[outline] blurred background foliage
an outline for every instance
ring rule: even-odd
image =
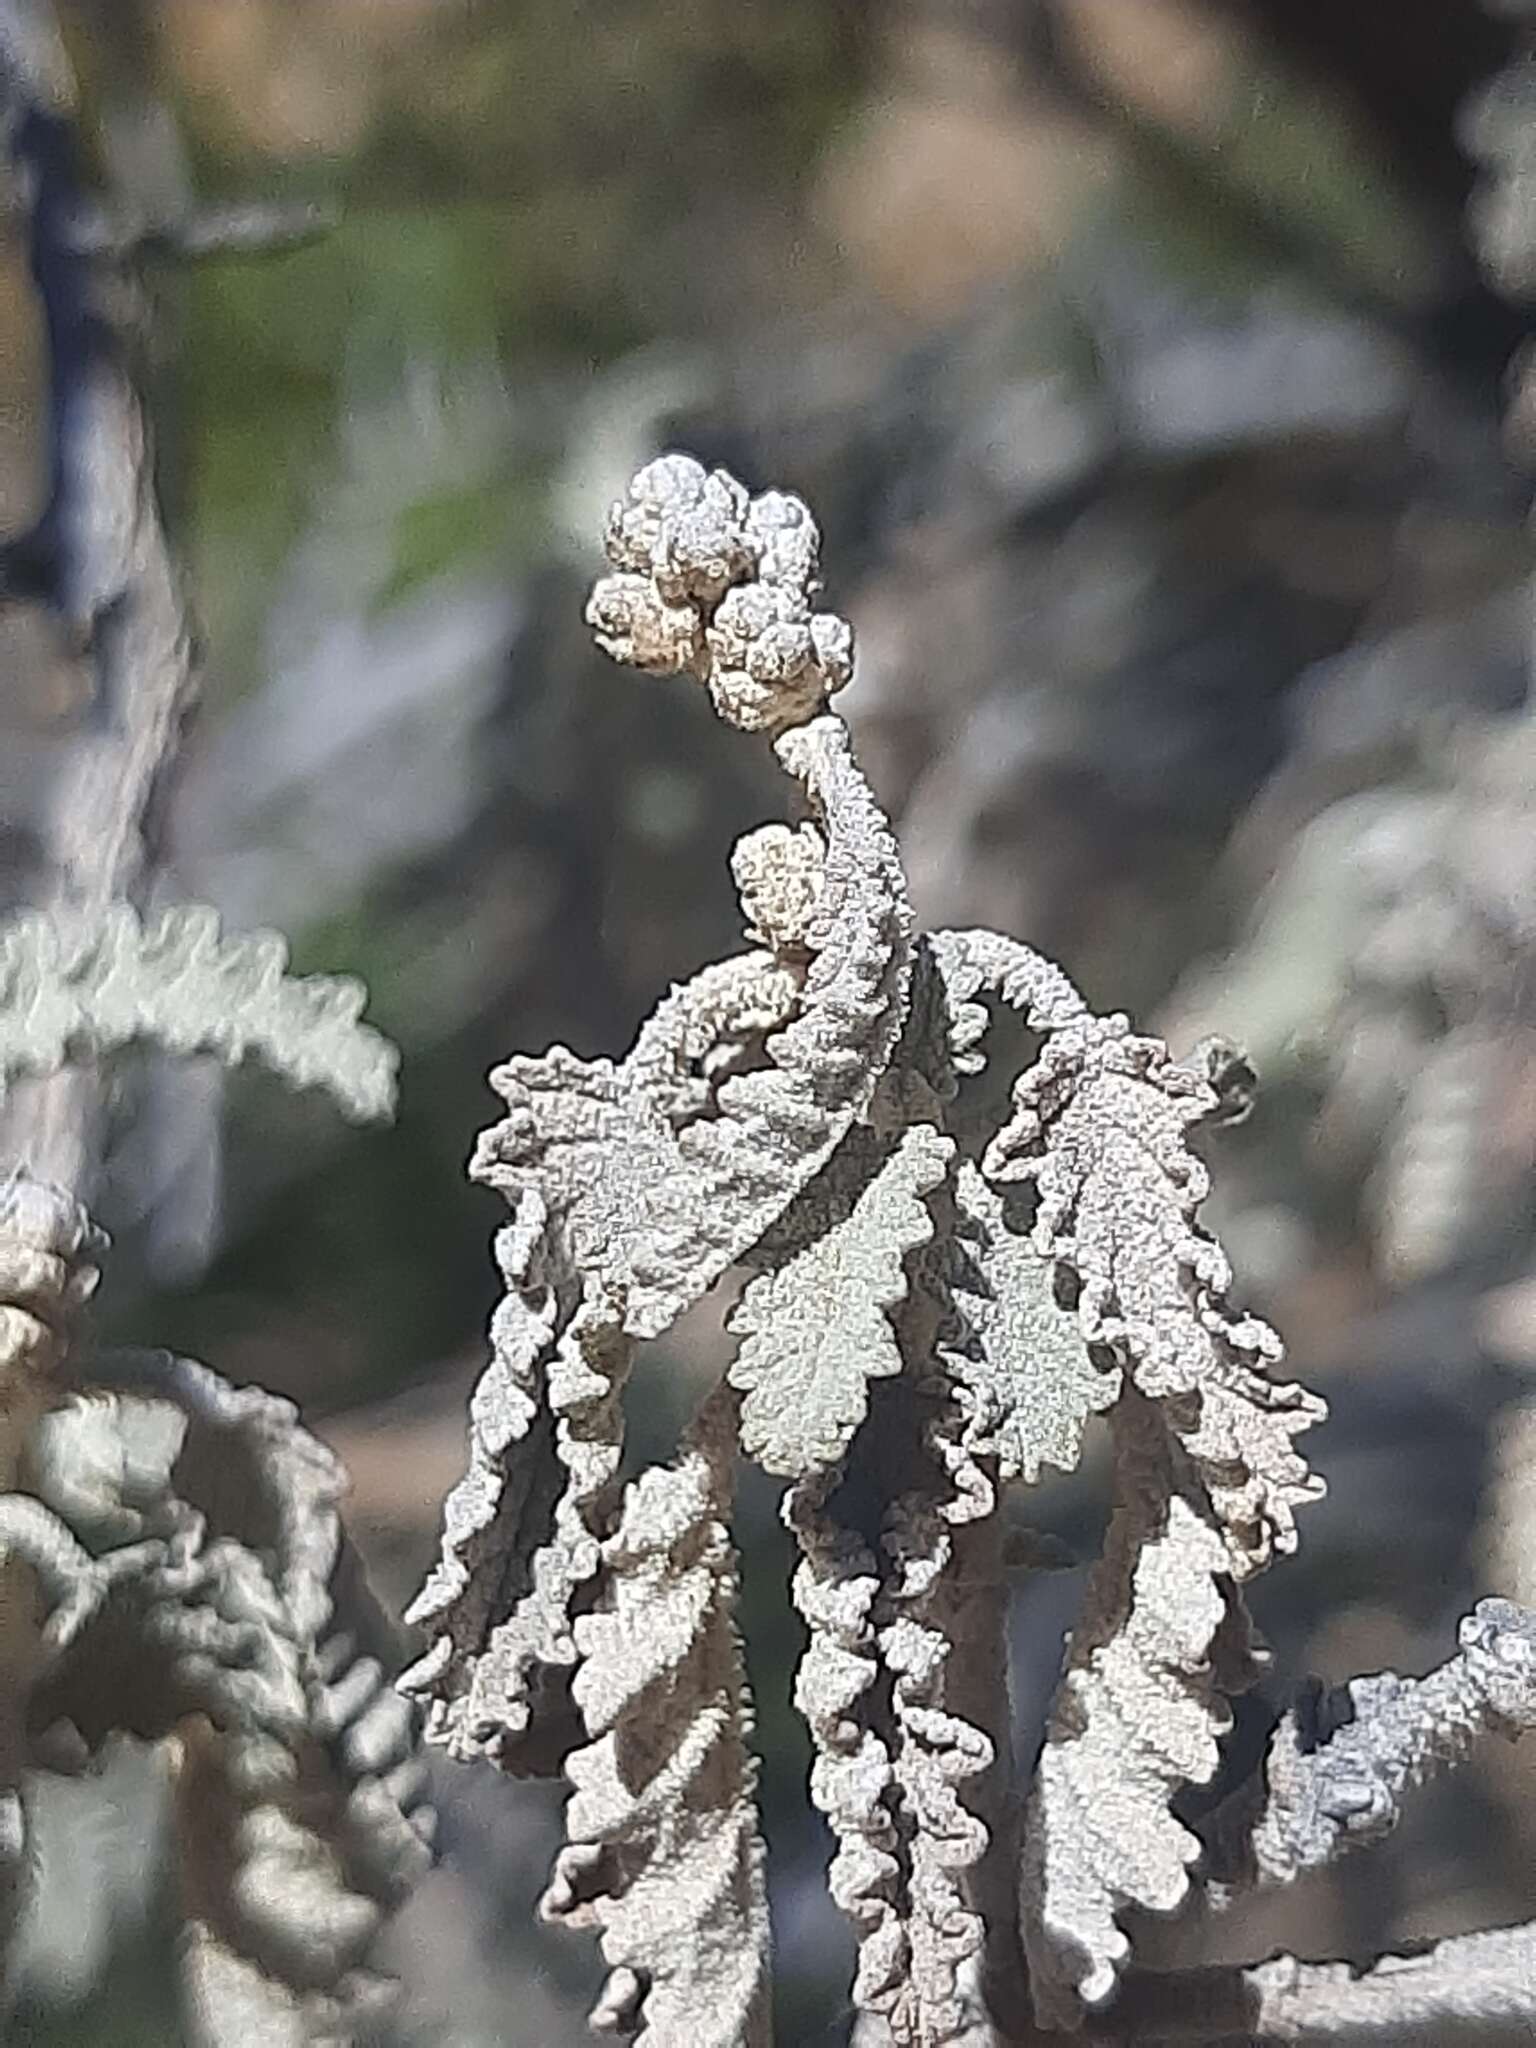
[[[1427,1664],[1477,1590],[1534,1598],[1535,1147],[1536,751],[1529,728],[1527,479],[1501,421],[1521,320],[1481,279],[1466,233],[1465,99],[1508,58],[1510,27],[1455,0],[772,0],[568,0],[75,0],[63,7],[95,176],[132,201],[308,197],[335,215],[329,230],[288,253],[152,271],[139,316],[165,495],[205,639],[207,683],[174,813],[175,888],[290,934],[301,966],[361,972],[407,1059],[399,1127],[347,1135],[314,1103],[148,1065],[126,1076],[103,1214],[118,1243],[103,1309],[110,1335],[168,1343],[294,1396],[354,1469],[354,1523],[387,1599],[403,1605],[431,1550],[490,1304],[492,1204],[461,1179],[491,1063],[512,1048],[618,1052],[664,985],[738,942],[726,850],[781,802],[770,768],[683,687],[623,679],[591,651],[579,614],[607,503],[635,462],[670,444],[808,496],[824,522],[833,601],[857,623],[862,668],[845,704],[929,922],[993,922],[1059,955],[1092,994],[1190,1040],[1218,1027],[1252,1043],[1267,1085],[1251,1125],[1219,1140],[1217,1209],[1247,1289],[1335,1409],[1315,1452],[1334,1490],[1258,1603],[1282,1674]],[[407,1992],[393,2039],[426,2044],[576,2043],[592,1959],[528,1919],[555,1836],[550,1793],[443,1770],[448,1858],[392,1937]],[[1535,1912],[1531,1760],[1501,1756],[1426,1802],[1391,1848],[1211,1928],[1170,1930],[1169,1953],[1356,1952]],[[155,1787],[131,1757],[55,1832],[91,1845],[34,1930],[24,2039],[71,2046],[171,2039],[153,1879]],[[772,1494],[749,1485],[741,1517],[789,2042],[843,2040],[847,1945],[827,1900],[787,1690],[797,1645]],[[1,618],[0,878],[13,902],[28,895],[36,800],[81,714],[77,691],[35,619]],[[41,362],[25,264],[10,244],[0,260],[0,510],[18,520],[36,499]],[[1021,1579],[1014,1640],[1021,1752],[1033,1744],[1082,1572]],[[637,1457],[661,1452],[719,1333],[720,1302],[697,1311],[637,1385]],[[1093,1465],[1020,1506],[1086,1560],[1101,1511]]]

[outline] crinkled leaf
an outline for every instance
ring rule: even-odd
[[[551,1342],[555,1307],[536,1236],[504,1231],[500,1242],[510,1290],[493,1323],[494,1357],[473,1398],[471,1471],[450,1496],[441,1561],[413,1605],[410,1618],[435,1622],[439,1632],[429,1652],[401,1681],[406,1689],[431,1697],[430,1736],[461,1755],[488,1753],[507,1768],[543,1773],[559,1760],[529,1742],[542,1684],[549,1673],[576,1665],[572,1602],[599,1569],[597,1525],[615,1480],[623,1445],[622,1391],[631,1352],[611,1309],[600,1298],[583,1301]],[[536,1198],[525,1197],[520,1223],[532,1226],[539,1212]]]
[[[778,739],[779,759],[805,786],[823,831],[825,873],[805,941],[807,964],[792,983],[767,955],[748,956],[766,1026],[759,1064],[726,1071],[690,1093],[688,1121],[679,1121],[679,1082],[722,1036],[738,1032],[743,991],[728,962],[667,997],[623,1064],[581,1061],[561,1047],[539,1059],[516,1057],[492,1075],[510,1113],[482,1136],[471,1172],[507,1193],[537,1187],[566,1235],[574,1263],[622,1306],[626,1330],[636,1337],[655,1337],[762,1236],[821,1167],[868,1103],[900,1033],[910,976],[909,918],[895,841],[856,768],[840,721],[823,717]]]
[[[809,1637],[795,1679],[795,1704],[806,1722],[814,1749],[809,1791],[837,1843],[827,1877],[832,1900],[853,1922],[859,1940],[853,2000],[857,2010],[873,2010],[904,1982],[910,1951],[898,1904],[901,1869],[895,1808],[896,1784],[888,1735],[875,1725],[868,1698],[881,1676],[874,1612],[882,1584],[876,1559],[854,1533],[839,1526],[826,1505],[833,1477],[823,1472],[791,1486],[785,1497],[783,1517],[795,1536],[802,1556],[792,1581],[792,1595]]]
[[[505,1291],[491,1318],[491,1357],[469,1401],[469,1468],[444,1501],[441,1554],[407,1613],[407,1622],[432,1625],[435,1637],[426,1655],[402,1677],[402,1688],[429,1697],[429,1737],[456,1745],[484,1724],[494,1729],[498,1718],[462,1699],[491,1628],[528,1584],[532,1555],[547,1527],[545,1520],[563,1483],[553,1444],[553,1424],[543,1392],[543,1363],[555,1340],[558,1307],[544,1234],[546,1212],[540,1197],[531,1189],[520,1197],[515,1218],[496,1235],[495,1252]]]
[[[1054,1262],[1008,1224],[1005,1202],[969,1161],[960,1161],[955,1180],[956,1232],[952,1245],[951,1298],[956,1312],[940,1350],[967,1410],[966,1446],[975,1455],[996,1457],[1000,1478],[1034,1482],[1045,1464],[1070,1472],[1080,1458],[1083,1432],[1090,1416],[1110,1406],[1119,1392],[1120,1374],[1093,1363],[1075,1308],[1063,1307],[1056,1296]]]
[[[173,908],[145,928],[129,905],[115,904],[99,919],[78,923],[30,913],[0,929],[0,1093],[16,1077],[53,1073],[72,1059],[105,1054],[145,1039],[176,1055],[212,1054],[230,1066],[254,1056],[296,1087],[323,1086],[349,1117],[362,1121],[388,1117],[394,1106],[397,1053],[381,1033],[359,1021],[366,995],[351,979],[289,976],[285,941],[272,933],[221,938],[217,914],[203,906]]]
[[[950,1009],[952,1046],[959,1072],[978,1072],[983,1060],[981,1045],[987,1028],[982,998],[991,996],[1021,1014],[1033,1029],[1054,1030],[1086,1013],[1086,1004],[1066,973],[1053,962],[1012,937],[979,927],[935,932],[924,941],[941,975]]]
[[[1232,1270],[1219,1244],[1198,1226],[1197,1211],[1209,1188],[1209,1173],[1187,1145],[1186,1131],[1221,1105],[1208,1074],[1173,1061],[1160,1040],[1130,1034],[1123,1018],[1085,1018],[1054,1033],[1014,1088],[1014,1118],[989,1146],[982,1169],[994,1181],[1032,1183],[1039,1196],[1034,1245],[1078,1275],[1080,1327],[1090,1343],[1107,1345],[1123,1361],[1141,1393],[1169,1403],[1168,1417],[1199,1466],[1226,1534],[1235,1572],[1246,1577],[1295,1545],[1294,1509],[1322,1492],[1292,1440],[1324,1415],[1324,1403],[1299,1385],[1268,1377],[1283,1348],[1270,1326],[1231,1307]]]
[[[990,1844],[990,1830],[974,1785],[994,1764],[997,1720],[986,1726],[975,1699],[960,1696],[974,1606],[963,1553],[963,1528],[982,1504],[935,1471],[933,1484],[904,1496],[890,1515],[882,1543],[890,1564],[878,1640],[881,1664],[891,1676],[892,1768],[905,1870],[897,1902],[910,1962],[902,1978],[876,2002],[900,2048],[927,2048],[971,2038],[985,2011],[972,1995],[988,1932],[972,1882]],[[988,1704],[1002,1708],[1007,1695],[1000,1685]]]
[[[1131,1946],[1117,1919],[1128,1906],[1170,1912],[1183,1900],[1200,1843],[1170,1812],[1172,1798],[1184,1785],[1210,1782],[1219,1764],[1219,1740],[1232,1718],[1220,1676],[1235,1687],[1250,1675],[1238,1655],[1223,1672],[1217,1642],[1230,1611],[1220,1585],[1231,1569],[1223,1536],[1198,1489],[1183,1482],[1155,1411],[1132,1396],[1115,1412],[1117,1499],[1104,1551],[1089,1584],[1048,1728],[1025,1818],[1021,1905],[1033,1993],[1041,2023],[1071,2029],[1111,1995]]]
[[[747,1747],[750,1715],[734,1615],[738,1579],[728,1526],[735,1404],[717,1391],[671,1466],[647,1471],[627,1488],[618,1527],[602,1546],[603,1593],[599,1609],[574,1623],[583,1662],[573,1688],[590,1740],[566,1762],[573,1790],[565,1815],[569,1844],[561,1853],[542,1907],[546,1916],[598,1927],[611,1973],[592,2020],[652,2048],[767,2048],[769,1935],[764,1854],[755,1808],[756,1766]]]
[[[933,1221],[924,1199],[944,1180],[954,1144],[927,1125],[915,1125],[881,1156],[866,1133],[855,1133],[841,1174],[835,1165],[805,1204],[800,1240],[774,1269],[750,1281],[727,1325],[743,1341],[729,1372],[730,1383],[745,1393],[741,1422],[743,1448],[771,1473],[798,1477],[839,1459],[866,1413],[869,1379],[896,1375],[903,1365],[891,1314],[907,1296],[906,1258],[933,1235]],[[795,1239],[795,1215],[787,1221],[786,1236]]]
[[[42,1638],[52,1654],[33,1680],[28,1708],[34,1725],[96,1750],[116,1732],[181,1740],[185,1757],[179,1824],[189,2038],[215,2048],[252,2038],[240,2029],[261,2019],[264,2039],[350,2042],[391,1993],[366,1967],[366,1952],[385,1912],[401,1899],[428,1866],[434,1815],[423,1803],[415,1711],[393,1690],[394,1634],[369,1592],[336,1514],[344,1477],[334,1457],[299,1426],[293,1405],[254,1388],[235,1389],[201,1366],[159,1354],[125,1353],[97,1359],[103,1390],[62,1402],[38,1436],[32,1468],[40,1497],[0,1496],[0,1544],[22,1545],[48,1612]],[[90,1532],[95,1554],[75,1541],[73,1523]]]
[[[983,1563],[965,1545],[991,1512],[993,1491],[971,1492],[952,1473],[937,1441],[912,1471],[926,1477],[891,1504],[878,1556],[837,1517],[833,1474],[817,1474],[790,1489],[784,1513],[802,1552],[792,1591],[810,1638],[796,1678],[795,1696],[814,1743],[811,1794],[838,1844],[828,1875],[832,1899],[853,1923],[859,1945],[852,2003],[880,2019],[899,2048],[921,2048],[970,2038],[981,2013],[974,1996],[987,1929],[975,1883],[991,1837],[984,1801],[974,1790],[994,1762],[993,1741],[972,1686],[980,1669],[1001,1677],[997,1644],[977,1638],[976,1586],[995,1577],[996,1559]],[[866,1436],[856,1442],[852,1460],[877,1456]],[[1005,1712],[1000,1681],[991,1705]]]

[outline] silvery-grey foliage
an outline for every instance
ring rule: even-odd
[[[222,938],[215,913],[198,904],[168,910],[146,928],[129,905],[118,902],[97,920],[26,914],[0,928],[0,1102],[8,1083],[22,1075],[54,1073],[67,1059],[98,1056],[143,1039],[179,1055],[212,1054],[229,1066],[255,1056],[295,1087],[323,1086],[349,1116],[364,1122],[388,1114],[393,1107],[396,1054],[389,1042],[359,1019],[365,998],[361,985],[340,979],[288,976],[286,944],[274,933]]]
[[[785,1481],[783,1516],[798,1550],[791,1594],[807,1634],[795,1688],[813,1752],[810,1794],[834,1844],[828,1887],[858,1942],[852,1998],[862,2038],[923,2047],[1097,2037],[1450,2039],[1450,2029],[1536,2010],[1530,1928],[1454,1940],[1362,1970],[1283,1959],[1214,1972],[1136,1966],[1140,1921],[1205,1891],[1217,1905],[1366,1845],[1485,1730],[1514,1737],[1536,1726],[1532,1615],[1491,1599],[1462,1624],[1460,1654],[1421,1681],[1387,1675],[1304,1691],[1277,1717],[1256,1767],[1204,1813],[1192,1792],[1228,1764],[1234,1700],[1254,1682],[1243,1588],[1298,1541],[1297,1511],[1321,1492],[1296,1445],[1322,1403],[1280,1374],[1277,1334],[1233,1301],[1233,1272],[1204,1222],[1199,1130],[1229,1120],[1251,1079],[1231,1048],[1207,1042],[1183,1060],[1120,1016],[1095,1015],[1066,977],[1032,949],[998,933],[917,933],[894,838],[829,701],[851,679],[847,623],[817,606],[819,532],[800,500],[666,455],[635,477],[608,529],[610,566],[589,607],[601,643],[619,659],[706,689],[716,713],[766,740],[809,815],[738,844],[734,860],[747,948],[666,993],[622,1061],[513,1056],[492,1077],[505,1113],[481,1136],[472,1175],[507,1198],[495,1246],[505,1291],[472,1405],[468,1470],[445,1506],[442,1555],[417,1600],[425,1653],[402,1684],[426,1704],[431,1736],[516,1774],[564,1775],[572,1788],[544,1917],[597,1931],[609,1974],[592,2017],[600,2029],[666,2048],[769,2040],[772,1942],[730,1527],[736,1453]],[[341,1471],[293,1410],[165,1354],[95,1356],[79,1323],[105,1248],[80,1199],[92,1148],[80,1099],[64,1104],[57,1187],[16,1164],[0,1184],[0,1989],[16,1925],[55,1872],[27,1811],[39,1772],[81,1771],[125,1737],[156,1745],[175,1777],[171,1833],[193,2041],[352,2042],[375,2020],[389,1988],[368,1967],[380,1921],[430,1856],[415,1714],[390,1685],[390,1637],[340,1528]],[[221,940],[207,912],[170,911],[146,929],[154,861],[148,823],[196,679],[190,638],[156,514],[140,405],[106,323],[64,381],[54,606],[98,656],[117,728],[83,743],[60,781],[48,910],[0,931],[0,1088],[147,1040],[177,1053],[255,1054],[295,1084],[326,1086],[351,1115],[389,1106],[393,1060],[346,984],[293,981],[279,941]],[[1004,1640],[1003,1508],[1048,1468],[1070,1472],[1103,1417],[1114,1502],[1037,1760],[1015,1783]],[[625,1392],[638,1346],[662,1337],[717,1283],[735,1281],[718,1370],[672,1458],[624,1479]],[[37,122],[62,122],[68,68],[43,1],[0,0],[0,87],[19,161]],[[1495,170],[1484,204],[1490,247],[1512,283],[1524,282],[1522,90],[1494,97],[1471,137]],[[98,269],[138,245],[71,205],[52,286],[97,305]],[[1394,910],[1440,915],[1437,992],[1454,991],[1461,920],[1429,892],[1390,907],[1362,964],[1390,981]],[[1465,1093],[1490,1034],[1454,1019],[1425,1065],[1426,1106]],[[1418,1106],[1405,1115],[1401,1184],[1423,1182]],[[1021,1033],[1028,1041],[1005,1108],[989,1066]],[[184,256],[232,223],[155,232]]]
[[[347,981],[291,977],[277,936],[223,937],[210,909],[177,905],[147,923],[139,913],[156,893],[158,804],[198,682],[192,636],[158,509],[145,415],[115,311],[131,262],[149,241],[183,257],[294,231],[282,214],[116,224],[76,188],[68,60],[47,0],[0,0],[0,127],[49,343],[50,499],[35,530],[2,544],[10,595],[44,604],[87,670],[94,711],[75,734],[45,807],[43,907],[0,925],[0,1100],[19,1079],[0,1132],[0,2022],[8,2031],[32,1925],[61,1889],[90,1890],[90,1845],[28,1822],[52,1773],[85,1773],[130,1742],[153,1745],[172,1799],[166,1834],[178,1908],[185,2036],[205,2048],[354,2042],[391,1995],[368,1961],[375,1931],[430,1861],[433,1814],[424,1801],[414,1712],[393,1690],[394,1634],[371,1598],[338,1519],[345,1478],[336,1459],[302,1427],[291,1404],[180,1359],[96,1354],[80,1324],[106,1244],[87,1212],[104,1126],[100,1062],[130,1044],[234,1063],[253,1056],[295,1087],[322,1086],[354,1120],[381,1119],[393,1110],[395,1050],[361,1018],[362,989]]]
[[[413,1714],[388,1685],[393,1633],[372,1601],[338,1521],[344,1476],[335,1458],[302,1428],[291,1404],[162,1354],[101,1355],[84,1366],[70,1355],[79,1307],[94,1285],[103,1241],[69,1197],[18,1175],[0,1193],[0,1384],[4,1384],[8,1491],[0,1495],[0,1560],[6,1656],[0,1688],[3,1935],[12,1929],[32,1893],[68,1879],[28,1849],[26,1772],[84,1768],[121,1736],[171,1746],[177,1785],[172,1833],[185,1927],[182,1947],[189,2037],[209,2044],[350,2039],[389,1989],[365,1967],[377,1925],[429,1861],[433,1815],[423,1802]]]
[[[1118,1016],[1096,1016],[1060,970],[1019,942],[987,931],[915,934],[896,848],[828,700],[852,672],[846,623],[814,609],[820,536],[805,506],[672,453],[641,469],[608,521],[609,562],[587,608],[601,644],[621,662],[695,678],[725,721],[766,738],[810,810],[807,822],[750,832],[732,859],[749,947],[666,994],[621,1062],[516,1055],[492,1076],[507,1113],[480,1137],[470,1172],[507,1198],[491,1361],[471,1404],[470,1468],[447,1502],[441,1556],[412,1610],[432,1639],[404,1686],[428,1700],[430,1738],[518,1773],[562,1771],[575,1789],[545,1913],[597,1927],[610,1973],[592,2022],[661,2048],[765,2041],[770,1950],[727,1522],[733,1448],[787,1482],[783,1514],[800,1552],[792,1594],[808,1635],[794,1693],[814,1746],[810,1793],[835,1839],[828,1886],[857,1933],[854,2009],[899,2045],[1016,2040],[1114,2023],[1138,1911],[1172,1912],[1205,1877],[1206,1843],[1182,1815],[1182,1794],[1216,1780],[1235,1698],[1258,1671],[1242,1587],[1297,1545],[1296,1511],[1322,1490],[1296,1448],[1323,1404],[1279,1375],[1279,1337],[1232,1302],[1232,1269],[1199,1215],[1210,1181],[1189,1134],[1242,1113],[1253,1077],[1231,1047],[1210,1040],[1184,1061]],[[1031,1785],[1012,1786],[999,1511],[1008,1490],[1073,1466],[1093,1416],[1108,1414],[1116,1501]],[[1536,1704],[1525,1614],[1486,1602],[1444,1682],[1357,1681],[1360,1727],[1340,1782],[1369,1781],[1374,1827],[1389,1825],[1408,1786],[1461,1754],[1475,1725],[1519,1732]],[[741,1281],[716,1381],[673,1461],[621,1483],[625,1386],[633,1356],[734,1268]],[[995,1018],[1015,1011],[1032,1046],[1003,1116],[986,1121]],[[1266,1766],[1271,1833],[1295,1801],[1283,1723]]]

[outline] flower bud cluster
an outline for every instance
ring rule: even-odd
[[[770,491],[755,498],[723,469],[710,472],[690,457],[672,453],[641,468],[610,513],[605,547],[615,572],[596,583],[585,613],[601,644],[615,659],[654,673],[689,672],[707,685],[718,714],[744,730],[776,733],[811,718],[852,673],[852,628],[841,616],[811,608],[818,583],[820,533],[806,505],[793,495]]]

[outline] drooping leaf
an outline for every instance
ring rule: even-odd
[[[978,1790],[994,1763],[1007,1690],[999,1685],[980,1700],[968,1690],[974,1646],[966,1623],[975,1610],[966,1523],[990,1514],[994,1497],[958,1488],[936,1462],[929,1485],[915,1488],[895,1504],[882,1537],[887,1574],[877,1639],[882,1668],[891,1676],[892,1771],[904,1880],[896,1896],[910,1963],[903,1979],[876,2003],[900,2048],[924,2048],[971,2039],[987,2014],[976,1987],[989,1932],[975,1885],[998,1817]],[[979,1650],[983,1667],[996,1661],[996,1645]]]
[[[599,1569],[597,1523],[613,1485],[624,1443],[621,1395],[631,1350],[612,1311],[594,1294],[562,1318],[559,1254],[546,1237],[547,1219],[540,1197],[528,1190],[496,1244],[508,1290],[491,1323],[493,1356],[471,1400],[470,1468],[446,1503],[442,1556],[409,1611],[409,1619],[434,1625],[433,1645],[400,1683],[430,1700],[429,1734],[459,1755],[488,1754],[509,1769],[545,1770],[559,1761],[528,1744],[542,1682],[553,1671],[569,1672],[577,1661],[572,1601]]]
[[[747,1747],[750,1711],[734,1615],[738,1579],[728,1526],[735,1402],[717,1389],[670,1467],[650,1469],[627,1488],[617,1528],[602,1544],[603,1593],[597,1609],[574,1623],[582,1664],[573,1688],[590,1741],[566,1762],[573,1793],[565,1814],[569,1845],[561,1851],[542,1908],[547,1917],[598,1927],[610,1972],[592,2024],[634,2037],[638,2048],[768,2048],[770,1938],[764,1852],[755,1809],[756,1765]]]
[[[1197,1211],[1209,1188],[1208,1171],[1187,1145],[1188,1127],[1218,1110],[1221,1098],[1208,1073],[1173,1061],[1161,1040],[1131,1034],[1124,1019],[1085,1017],[1053,1033],[1014,1088],[1014,1118],[989,1146],[982,1169],[994,1182],[1026,1182],[1039,1196],[1033,1239],[1038,1250],[1065,1265],[1079,1281],[1078,1313],[1084,1337],[1122,1359],[1137,1390],[1168,1405],[1170,1423],[1195,1459],[1223,1526],[1236,1575],[1247,1577],[1296,1544],[1294,1509],[1322,1493],[1292,1440],[1323,1417],[1325,1405],[1307,1389],[1269,1376],[1283,1349],[1270,1326],[1231,1307],[1232,1270],[1219,1244],[1198,1226]]]
[[[832,1900],[854,1923],[859,1950],[853,1996],[857,2010],[876,2010],[905,1980],[910,1951],[898,1906],[900,1877],[895,1778],[888,1731],[874,1725],[869,1695],[881,1678],[873,1611],[882,1586],[877,1560],[853,1532],[840,1526],[828,1508],[832,1477],[822,1472],[793,1485],[785,1496],[784,1519],[797,1540],[801,1556],[792,1581],[792,1597],[809,1635],[795,1680],[795,1699],[814,1746],[809,1795],[831,1830],[836,1846],[827,1877]]]
[[[354,2040],[393,1994],[366,1961],[374,1933],[428,1867],[434,1815],[424,1803],[415,1711],[393,1690],[394,1638],[339,1527],[343,1474],[333,1456],[299,1426],[292,1404],[162,1354],[120,1353],[97,1361],[102,1390],[69,1398],[48,1415],[32,1449],[38,1497],[0,1496],[0,1540],[25,1544],[46,1596],[48,1662],[33,1675],[29,1708],[37,1724],[93,1752],[118,1731],[181,1742],[183,1762],[176,1826],[185,1928],[182,1948],[189,2038],[204,2048],[234,2048],[258,2022],[273,2041]],[[90,1532],[94,1553],[75,1541],[73,1522]]]
[[[980,1886],[994,1826],[1006,1827],[1006,1802],[988,1782],[997,1758],[993,1732],[1006,1711],[1000,1647],[977,1621],[978,1586],[996,1582],[997,1560],[981,1553],[992,1538],[993,1489],[975,1485],[963,1453],[954,1471],[936,1434],[908,1468],[912,1482],[889,1506],[877,1552],[840,1519],[834,1475],[819,1473],[791,1487],[783,1513],[801,1549],[792,1594],[810,1636],[796,1679],[795,1698],[813,1739],[812,1795],[838,1845],[827,1876],[833,1901],[853,1922],[858,1945],[852,2004],[881,2022],[898,2048],[926,2048],[973,2039],[985,2011],[979,1987],[989,1930]],[[880,1468],[879,1446],[857,1437],[850,1455],[855,1491]],[[971,1539],[985,1530],[982,1550]]]
[[[1115,1410],[1116,1501],[1102,1557],[1092,1574],[1051,1715],[1024,1821],[1020,1906],[1034,1998],[1041,2024],[1071,2029],[1110,1998],[1131,1948],[1118,1918],[1128,1906],[1169,1913],[1184,1899],[1201,1844],[1170,1810],[1175,1792],[1213,1778],[1231,1715],[1222,1679],[1234,1690],[1249,1678],[1240,1646],[1224,1660],[1217,1645],[1230,1611],[1221,1586],[1230,1569],[1224,1536],[1197,1487],[1190,1486],[1154,1408],[1133,1394]]]

